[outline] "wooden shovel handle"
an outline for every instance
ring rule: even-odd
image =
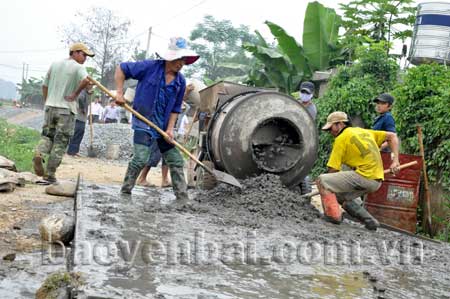
[[[403,164],[398,167],[400,171],[401,170],[405,168],[407,168],[414,165],[418,164],[418,162],[417,161],[413,161],[411,162],[410,162]],[[384,171],[384,175],[385,174],[391,173],[391,169],[385,169]]]

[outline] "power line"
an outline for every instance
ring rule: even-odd
[[[153,32],[152,31],[152,35],[153,35],[162,39],[169,40],[169,38],[165,36],[163,36],[157,33]]]
[[[53,52],[63,50],[66,48],[56,48],[54,49],[41,49],[29,50],[31,49],[25,50],[0,50],[0,53],[19,53],[36,52]]]
[[[152,26],[155,27],[163,24],[168,22],[175,18],[185,14],[190,11],[206,2],[208,0],[203,0],[198,3],[187,9],[166,19],[162,22],[158,23],[155,25]]]
[[[133,40],[140,36],[141,36],[148,33],[148,30],[146,30],[142,32],[131,38],[131,40]]]
[[[153,25],[150,27],[154,27],[159,26],[181,15],[183,15],[190,11],[206,2],[208,0],[203,0],[181,12],[170,17],[162,22],[155,24],[157,25]],[[133,37],[130,39],[133,40],[145,34],[148,34],[148,30],[144,30]],[[162,39],[164,39],[168,40],[170,38],[154,33],[154,31],[153,30],[152,34]]]
[[[0,78],[6,78],[10,80],[13,80],[18,82],[21,80],[17,77],[13,76],[10,74],[0,74]],[[15,84],[18,84],[14,82],[12,82]]]
[[[4,64],[0,64],[0,66],[8,68],[17,69],[21,70],[23,68],[21,67],[12,65]],[[49,70],[39,69],[29,69],[29,71],[40,72],[44,72],[44,73],[48,71]]]

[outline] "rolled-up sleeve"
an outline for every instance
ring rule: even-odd
[[[149,61],[139,61],[137,62],[124,62],[120,64],[120,68],[121,68],[124,74],[126,79],[130,79],[130,78],[134,79],[139,80],[143,79],[148,68],[149,66],[150,68],[151,62]]]

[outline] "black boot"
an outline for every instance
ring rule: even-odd
[[[121,193],[126,194],[131,194],[131,192],[135,185],[138,177],[140,173],[140,170],[130,166],[130,164],[129,163],[127,170],[121,189]]]
[[[365,227],[369,230],[376,230],[380,225],[378,221],[361,205],[355,202],[355,200],[349,200],[351,201],[346,201],[342,206],[345,211],[351,216],[359,220],[364,223]]]

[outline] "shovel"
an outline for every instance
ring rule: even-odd
[[[422,156],[424,183],[424,187],[426,203],[427,213],[427,226],[428,232],[431,238],[433,238],[432,222],[431,217],[432,212],[431,211],[431,204],[430,206],[431,198],[431,194],[429,188],[427,171],[425,158],[423,141],[422,130],[421,126],[417,125],[418,136],[418,140],[420,152],[421,157]]]
[[[93,147],[93,125],[92,108],[92,101],[90,101],[90,112],[89,116],[90,134],[90,144],[88,148],[88,153],[87,151],[88,157],[94,158],[95,156],[96,158],[96,153]]]
[[[242,186],[236,178],[226,173],[216,170],[211,169],[204,164],[200,161],[184,147],[174,140],[172,139],[161,129],[142,115],[133,109],[126,103],[122,106],[134,115],[139,119],[154,129],[165,138],[165,140],[172,144],[180,150],[208,172],[212,175],[219,181],[242,189]],[[94,79],[88,76],[88,80],[99,87],[102,91],[115,100],[116,97],[105,87],[100,83]]]
[[[403,164],[398,167],[399,169],[400,170],[410,167],[417,164],[417,161],[413,161],[411,162],[410,162]],[[314,191],[300,196],[300,198],[308,198],[314,196],[319,195],[319,191]],[[384,172],[384,174],[388,174],[391,173],[391,169],[385,169]]]

